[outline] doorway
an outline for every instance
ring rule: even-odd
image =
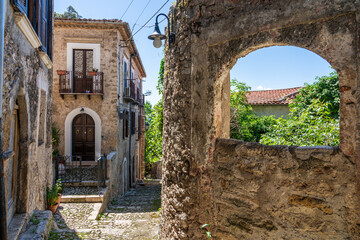
[[[72,128],[72,156],[81,156],[83,161],[95,161],[95,123],[93,119],[90,115],[84,113],[76,116],[73,121]]]

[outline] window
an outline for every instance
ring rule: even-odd
[[[129,124],[128,115],[129,115],[128,111],[124,111],[124,113],[126,116],[123,120],[123,139],[124,139],[129,136]]]
[[[137,134],[138,138],[136,139],[140,140],[143,128],[142,130],[141,125],[141,114],[139,111],[138,116],[138,127],[137,125],[138,132],[138,136]]]
[[[26,14],[33,28],[40,40],[42,45],[40,47],[42,51],[47,53],[51,60],[52,58],[52,15],[53,11],[52,0],[12,0],[13,5],[15,5],[18,10]]]
[[[92,77],[87,74],[92,71],[93,67],[93,50],[91,49],[73,49],[73,84],[74,92],[77,93],[93,93],[93,89],[94,85]]]
[[[124,88],[128,87],[127,86],[127,81],[128,75],[127,71],[128,73],[127,68],[128,68],[127,63],[124,58],[123,65],[123,74]]]
[[[131,115],[131,133],[132,135],[135,134],[136,130],[136,117],[135,112],[132,112]]]

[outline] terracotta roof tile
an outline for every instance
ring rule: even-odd
[[[55,21],[62,22],[84,22],[101,23],[119,23],[123,22],[122,20],[118,19],[88,19],[84,18],[80,19],[62,18],[55,18]]]
[[[294,88],[272,90],[250,91],[246,93],[247,99],[250,105],[283,105],[281,104],[286,105],[290,103],[292,99],[294,99],[299,92],[299,89],[303,88],[301,87],[296,87]]]

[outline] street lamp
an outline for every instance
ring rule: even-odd
[[[168,30],[168,34],[169,40],[168,38],[169,46],[170,48],[172,42],[173,43],[175,40],[175,34],[172,32],[170,32],[170,22],[168,16],[162,13],[158,14],[160,15],[157,15],[156,19],[154,32],[150,35],[149,34],[148,39],[153,40],[153,44],[155,48],[160,48],[162,44],[162,40],[166,39],[166,35],[162,34],[159,28],[158,19],[159,16],[163,16],[167,19],[168,23],[167,30]]]

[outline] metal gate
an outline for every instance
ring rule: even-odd
[[[99,186],[105,186],[107,177],[107,167],[106,154],[98,159],[96,165],[85,165],[82,160],[82,156],[57,156],[55,162],[55,180],[60,179],[64,183],[79,183],[87,181],[88,182],[92,182],[97,181]]]

